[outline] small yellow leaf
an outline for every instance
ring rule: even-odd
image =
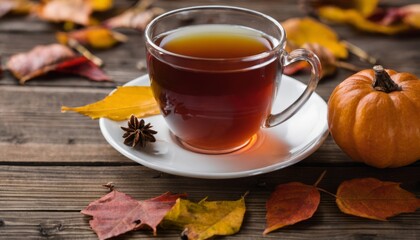
[[[104,49],[109,48],[119,42],[125,42],[127,39],[126,35],[116,32],[104,27],[98,26],[89,27],[69,32],[59,32],[55,35],[58,41],[63,44],[67,44],[69,38],[75,39],[79,43],[83,45],[88,45],[94,48],[100,49]]]
[[[184,230],[183,235],[185,235],[191,240],[196,240],[207,239],[217,235],[231,235],[239,231],[242,224],[243,218],[246,210],[244,197],[236,201],[206,201],[205,199],[197,203],[182,199],[178,199],[176,204],[164,218],[164,225],[169,226],[174,226]]]
[[[94,11],[106,11],[112,8],[113,6],[113,0],[91,0],[91,4]]]
[[[353,0],[353,4],[355,9],[360,12],[363,16],[369,16],[376,10],[379,0]]]
[[[124,86],[122,87],[118,87],[115,92],[112,93],[106,97],[104,99],[94,103],[79,107],[70,107],[62,106],[61,111],[63,112],[72,111],[80,113],[95,119],[103,117],[118,121],[127,120],[132,114],[138,117],[143,117],[160,114],[160,112],[157,103],[154,98],[150,87],[140,86]]]
[[[293,18],[289,19],[282,23],[282,24],[286,31],[288,41],[289,41],[294,45],[298,47],[302,47],[306,43],[316,43],[328,49],[332,52],[335,57],[344,59],[348,57],[348,52],[345,44],[339,41],[338,35],[329,27],[311,18],[306,17],[304,18]]]
[[[367,19],[359,12],[355,10],[351,9],[343,9],[335,7],[329,6],[319,8],[318,12],[319,16],[327,20],[336,22],[340,23],[344,23],[352,25],[357,28],[364,31],[379,33],[391,35],[406,31],[411,28],[406,24],[402,24],[404,23],[393,25],[383,25],[372,22]]]
[[[112,32],[111,30],[104,28],[96,28],[91,31],[88,31],[86,37],[87,37],[87,41],[92,47],[97,48],[108,48],[114,45],[118,42],[122,42],[126,41],[125,35],[120,34]]]

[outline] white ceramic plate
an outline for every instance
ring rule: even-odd
[[[158,132],[155,136],[158,142],[148,145],[141,151],[133,149],[123,144],[123,130],[119,127],[127,125],[126,121],[116,122],[102,117],[99,122],[102,134],[111,146],[130,159],[152,169],[172,174],[190,177],[216,179],[245,177],[274,171],[294,164],[302,160],[318,149],[328,135],[327,120],[327,106],[324,100],[315,92],[298,113],[285,122],[273,128],[263,129],[253,138],[252,143],[240,150],[229,154],[209,155],[192,152],[184,149],[170,133],[161,115],[146,118],[145,121],[150,123]],[[306,86],[302,83],[288,76],[283,76],[278,94],[282,101],[276,100],[272,112],[277,112],[289,106],[303,91]],[[148,75],[144,75],[127,83],[126,85],[149,85]]]

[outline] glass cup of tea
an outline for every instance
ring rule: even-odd
[[[171,11],[157,17],[148,25],[145,31],[148,71],[152,89],[169,129],[184,147],[193,151],[209,154],[218,154],[231,152],[246,146],[261,127],[273,127],[287,120],[301,108],[315,89],[320,78],[321,66],[318,57],[306,49],[293,50],[290,54],[285,51],[286,35],[282,26],[272,17],[249,9],[227,6],[198,6]],[[280,84],[284,67],[291,63],[302,60],[308,62],[312,67],[310,79],[306,88],[299,98],[281,113],[271,113],[271,108]]]

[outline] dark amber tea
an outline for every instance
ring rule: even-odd
[[[148,64],[152,89],[170,128],[183,143],[202,150],[214,151],[227,150],[243,146],[258,130],[270,112],[271,104],[276,86],[276,78],[279,64],[277,56],[266,56],[275,44],[270,37],[254,29],[231,25],[199,25],[181,28],[157,37],[153,42],[170,53],[164,57],[158,57],[148,51]]]

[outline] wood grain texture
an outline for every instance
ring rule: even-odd
[[[270,173],[246,178],[223,180],[194,179],[165,174],[142,166],[124,157],[110,146],[103,138],[97,121],[75,113],[60,113],[61,105],[79,106],[100,100],[116,87],[146,73],[146,68],[138,69],[136,64],[145,62],[143,33],[131,30],[117,29],[129,37],[127,42],[106,50],[93,52],[105,62],[104,71],[115,80],[111,83],[100,83],[69,75],[49,74],[29,81],[23,86],[19,86],[18,81],[6,71],[0,79],[0,239],[98,239],[88,225],[89,218],[80,214],[80,210],[93,200],[97,199],[108,192],[100,185],[113,181],[118,190],[125,192],[140,200],[157,196],[167,191],[188,193],[189,200],[198,201],[207,196],[212,200],[236,200],[249,190],[246,200],[247,211],[242,229],[238,234],[220,239],[350,239],[354,240],[381,239],[420,239],[420,211],[395,217],[386,222],[379,222],[345,215],[337,209],[334,198],[322,193],[320,207],[312,219],[276,231],[263,238],[262,233],[265,226],[265,202],[277,184],[295,181],[312,184],[325,169],[327,173],[319,186],[334,193],[341,182],[352,178],[373,177],[386,181],[401,182],[403,188],[420,196],[420,162],[399,169],[376,169],[350,160],[329,137],[317,151],[296,165]],[[420,76],[420,54],[418,46],[420,39],[419,35],[385,36],[361,32],[350,27],[336,24],[330,24],[340,37],[360,47],[379,59],[383,67],[408,72]],[[45,22],[33,17],[7,16],[0,19],[0,54],[3,65],[11,55],[28,50],[39,44],[56,43],[55,34],[63,25]],[[280,21],[293,17],[305,16],[295,0],[232,0],[228,1],[212,0],[157,0],[154,5],[169,10],[189,6],[223,4],[249,8],[265,13]],[[336,75],[322,80],[316,91],[326,102],[335,86],[353,73],[349,71],[339,70]],[[153,237],[150,231],[138,231],[122,236],[116,239],[179,239],[180,230],[160,230],[157,237]],[[134,4],[135,0],[117,0],[115,12],[94,15],[99,19],[104,19],[120,12]],[[409,0],[384,0],[381,4],[395,6],[413,3]],[[351,55],[348,61],[362,68],[372,67]],[[293,76],[304,83],[308,80],[307,72]]]
[[[235,200],[249,190],[246,200],[247,211],[241,232],[228,239],[248,239],[259,238],[265,226],[265,201],[276,185],[287,182],[296,181],[312,184],[324,169],[320,167],[291,167],[273,173],[253,177],[230,180],[217,180],[189,179],[165,174],[161,175],[157,172],[138,165],[137,166],[89,167],[67,166],[0,166],[1,189],[0,194],[0,217],[5,223],[0,229],[1,236],[35,236],[41,234],[39,230],[41,225],[48,230],[52,237],[83,237],[94,237],[87,225],[88,218],[78,212],[90,202],[106,194],[108,190],[100,185],[112,181],[118,190],[125,192],[140,200],[157,196],[166,191],[179,192],[186,192],[191,200],[198,201],[207,196],[209,200]],[[419,212],[398,216],[385,223],[349,216],[341,213],[335,205],[334,198],[326,194],[322,194],[320,206],[313,218],[270,234],[267,238],[305,239],[312,235],[328,239],[341,239],[345,238],[360,239],[364,236],[370,236],[374,239],[393,239],[393,231],[404,226],[398,237],[402,239],[416,239],[420,233],[418,226]],[[348,172],[352,172],[351,177],[376,177],[383,180],[403,181],[403,188],[420,195],[420,183],[417,177],[420,167],[410,167],[391,170],[371,170],[364,167],[331,167],[319,186],[334,193],[340,182],[349,178]],[[150,237],[150,232],[142,231],[129,236],[135,239],[146,239]],[[163,230],[158,234],[162,237],[176,237],[180,232]]]

